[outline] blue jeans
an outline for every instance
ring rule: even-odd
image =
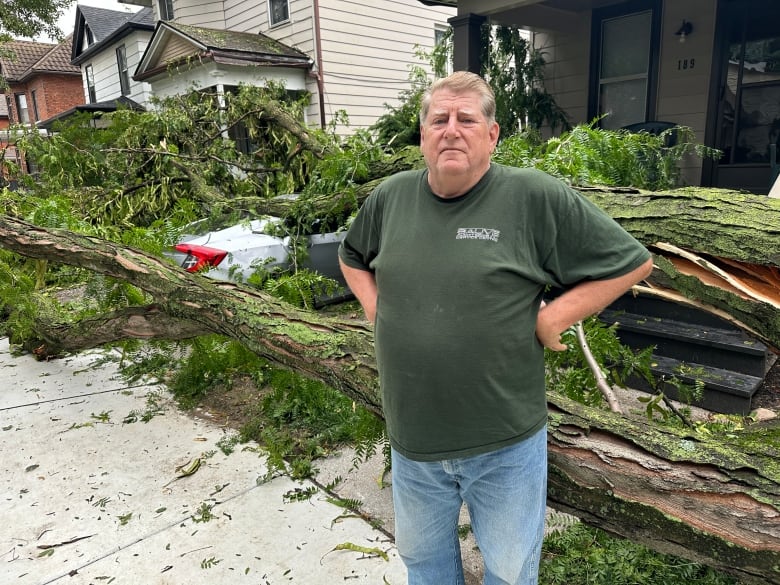
[[[431,462],[413,461],[392,450],[392,481],[397,549],[408,570],[408,585],[464,585],[464,579],[458,532],[458,520],[462,502],[467,504],[475,537],[483,557],[485,569],[484,585],[537,585],[546,507],[547,463],[547,435],[545,427],[524,441],[496,451],[471,457]]]

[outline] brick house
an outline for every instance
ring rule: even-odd
[[[5,160],[19,163],[24,173],[32,171],[13,145],[13,126],[39,126],[41,122],[84,102],[80,69],[70,63],[72,37],[68,36],[63,42],[56,44],[19,40],[9,42],[4,47],[9,53],[0,57],[0,76],[7,85],[4,89],[8,123],[0,141]]]
[[[5,46],[15,55],[15,59],[8,57],[0,57],[0,74],[8,85],[5,92],[11,124],[35,124],[84,102],[80,68],[70,63],[72,38],[68,36],[61,44],[40,43],[29,41],[12,41]]]

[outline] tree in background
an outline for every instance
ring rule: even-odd
[[[497,105],[496,119],[500,126],[502,139],[526,129],[538,130],[545,126],[555,129],[568,130],[570,126],[566,114],[555,102],[553,98],[544,88],[544,53],[534,48],[518,28],[485,24],[482,28],[482,75],[494,91]],[[371,128],[377,135],[377,141],[393,148],[419,144],[419,114],[422,95],[431,82],[429,71],[437,78],[446,76],[452,65],[452,32],[449,28],[431,52],[427,53],[418,49],[417,56],[430,67],[412,66],[409,76],[411,87],[399,93],[399,106],[386,105],[389,112],[380,118]]]
[[[15,37],[33,38],[45,34],[53,38],[59,38],[62,34],[56,24],[63,11],[71,5],[74,0],[3,0],[0,4],[0,43],[6,42]]]
[[[481,75],[488,81],[496,97],[496,118],[504,138],[511,136],[527,128],[538,130],[548,125],[553,131],[557,129],[568,130],[570,126],[566,113],[556,104],[554,98],[544,88],[544,53],[532,46],[529,39],[516,27],[485,25],[481,29],[483,50]]]

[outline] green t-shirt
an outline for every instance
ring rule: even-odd
[[[493,164],[473,189],[458,198],[444,199],[434,195],[427,183],[427,171],[406,171],[384,181],[362,205],[340,249],[340,257],[348,266],[374,272],[378,290],[375,345],[383,407],[391,445],[406,457],[417,460],[435,460],[471,456],[514,444],[540,429],[546,422],[543,349],[535,335],[536,318],[546,284],[564,288],[584,280],[614,278],[635,269],[650,257],[648,251],[602,211],[560,181],[540,171]]]

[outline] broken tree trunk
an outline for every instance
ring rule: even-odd
[[[779,428],[759,427],[739,434],[732,445],[725,436],[703,437],[688,431],[662,429],[648,423],[580,405],[554,394],[549,395],[550,504],[612,532],[664,552],[672,552],[732,573],[746,582],[780,585],[780,499]],[[330,385],[381,416],[371,329],[362,321],[325,317],[293,308],[262,293],[190,275],[160,259],[98,239],[59,230],[46,230],[0,215],[0,245],[19,254],[79,266],[132,283],[148,293],[154,304],[100,317],[74,325],[40,324],[40,354],[77,350],[121,339],[183,338],[205,333],[216,333],[234,338],[259,355]]]
[[[616,192],[582,189],[583,194],[615,219],[630,233],[649,248],[655,255],[655,270],[643,292],[706,310],[730,321],[760,339],[776,351],[780,348],[780,200],[755,195],[700,188],[686,188],[667,193]]]

